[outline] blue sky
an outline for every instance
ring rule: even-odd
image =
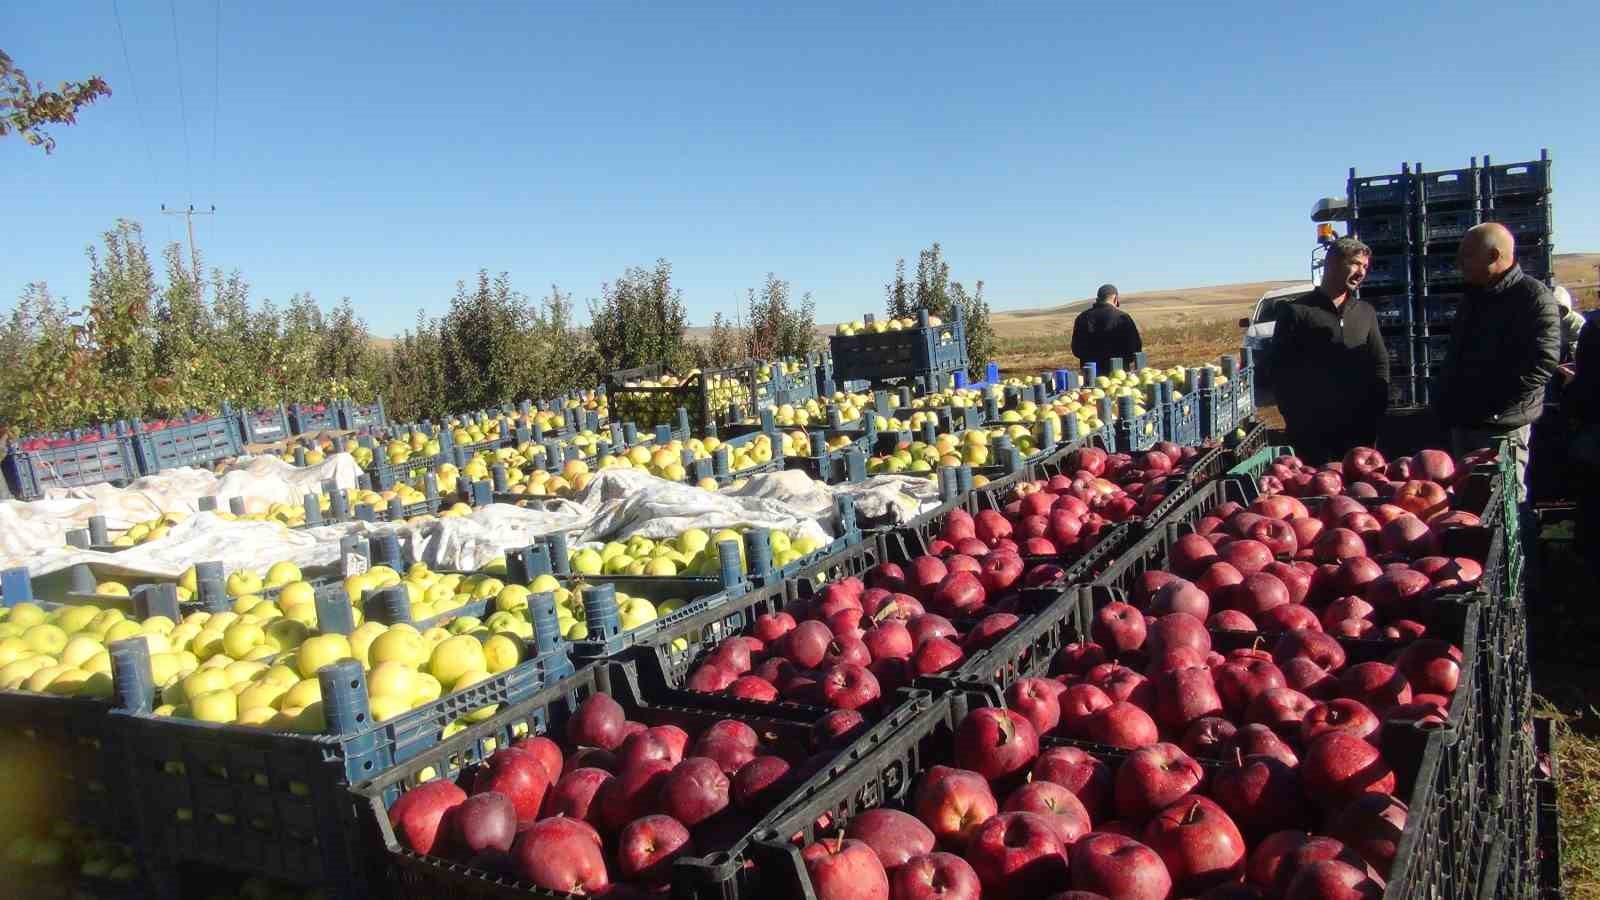
[[[976,4],[230,3],[212,0],[118,1],[127,61],[110,0],[58,3],[12,0],[0,13],[4,49],[37,81],[104,74],[116,95],[86,110],[52,157],[13,139],[0,142],[0,187],[7,199],[7,252],[0,256],[0,294],[8,305],[30,280],[81,301],[88,281],[82,249],[119,216],[141,220],[153,244],[182,237],[182,220],[159,215],[160,203],[218,207],[195,227],[208,264],[242,271],[260,299],[309,290],[326,304],[348,295],[380,335],[443,309],[456,281],[484,268],[509,271],[518,288],[538,296],[556,282],[582,300],[626,267],[670,258],[695,323],[727,311],[770,270],[815,295],[823,322],[879,310],[895,259],[940,240],[959,280],[984,279],[994,308],[1023,308],[1083,298],[1108,279],[1126,291],[1305,276],[1313,234],[1307,213],[1316,197],[1341,191],[1348,166],[1377,175],[1407,159],[1451,169],[1484,152],[1509,162],[1550,148],[1556,160],[1557,251],[1600,250],[1600,124],[1592,114],[1600,88],[1600,15],[1591,4],[1450,4],[1448,13],[1384,4]]]

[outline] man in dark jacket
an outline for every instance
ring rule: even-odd
[[[1547,286],[1524,273],[1516,263],[1514,237],[1499,223],[1486,223],[1470,229],[1461,244],[1458,257],[1467,288],[1454,321],[1448,355],[1438,379],[1435,407],[1442,424],[1450,428],[1452,451],[1458,455],[1508,439],[1519,490],[1525,477],[1530,427],[1542,414],[1545,390],[1559,363],[1561,334],[1559,309]]]
[[[1315,465],[1342,457],[1354,446],[1373,446],[1389,395],[1389,359],[1372,305],[1351,295],[1364,280],[1371,260],[1371,250],[1358,239],[1346,237],[1330,244],[1319,285],[1313,291],[1278,305],[1270,351],[1279,408],[1285,420],[1290,441],[1301,458]]]
[[[1073,328],[1070,348],[1083,366],[1093,361],[1102,375],[1109,370],[1112,359],[1129,359],[1142,350],[1142,341],[1137,326],[1130,315],[1120,310],[1120,299],[1117,289],[1112,284],[1104,284],[1098,290],[1095,304],[1077,316]]]

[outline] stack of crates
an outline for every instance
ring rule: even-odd
[[[1475,156],[1466,168],[1427,172],[1420,163],[1403,165],[1400,174],[1359,177],[1350,169],[1348,196],[1351,233],[1373,248],[1372,265],[1358,296],[1374,304],[1391,361],[1391,408],[1427,406],[1448,353],[1452,327],[1465,287],[1456,257],[1460,242],[1469,229],[1483,222],[1503,223],[1516,237],[1518,262],[1527,274],[1550,284],[1554,274],[1551,205],[1551,163],[1547,150],[1535,161],[1496,165],[1486,155],[1481,166]]]
[[[1351,234],[1364,242],[1373,250],[1368,275],[1357,295],[1374,306],[1390,362],[1391,408],[1426,404],[1426,398],[1418,395],[1416,364],[1414,357],[1415,323],[1413,298],[1417,288],[1412,264],[1417,252],[1414,230],[1417,179],[1406,165],[1400,174],[1358,177],[1352,168],[1347,186]]]
[[[1450,329],[1465,288],[1457,259],[1460,242],[1468,230],[1481,223],[1481,171],[1475,157],[1467,168],[1424,173],[1419,176],[1419,254],[1416,264],[1419,284],[1416,346],[1419,401],[1424,403],[1431,399],[1432,388],[1448,348]]]

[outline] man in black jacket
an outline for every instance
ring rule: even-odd
[[[1142,350],[1142,341],[1137,326],[1130,315],[1120,310],[1120,299],[1117,289],[1112,284],[1104,284],[1098,290],[1095,305],[1076,316],[1071,339],[1071,349],[1082,365],[1095,362],[1100,375],[1109,371],[1112,359],[1129,359]]]
[[[1275,393],[1292,444],[1301,458],[1315,465],[1343,457],[1354,446],[1372,446],[1376,440],[1379,422],[1387,408],[1389,387],[1389,359],[1372,305],[1351,295],[1365,279],[1372,251],[1358,239],[1346,237],[1330,244],[1320,282],[1313,291],[1278,305],[1270,353],[1275,379]]]
[[[1508,439],[1520,491],[1525,476],[1530,427],[1542,414],[1545,390],[1559,363],[1561,334],[1559,309],[1547,286],[1524,273],[1516,262],[1514,236],[1499,223],[1486,223],[1470,229],[1461,244],[1458,259],[1467,288],[1454,321],[1448,355],[1438,379],[1434,406],[1442,424],[1450,428],[1453,452],[1458,455]]]

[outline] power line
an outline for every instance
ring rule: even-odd
[[[152,179],[159,184],[159,179],[155,164],[148,131],[142,112],[142,106],[137,89],[135,76],[116,0],[112,0],[112,8],[127,72],[130,91],[133,97],[140,134],[143,139],[144,148]]]
[[[220,0],[214,0],[214,63],[213,122],[211,160],[212,193],[215,194],[217,174],[216,169],[218,124],[220,109]]]
[[[189,200],[192,205],[192,164],[186,118],[186,103],[183,85],[184,81],[181,54],[181,49],[175,5],[175,0],[169,0],[169,7],[178,79],[178,90],[180,102],[180,121],[183,131],[185,154],[185,181]]]

